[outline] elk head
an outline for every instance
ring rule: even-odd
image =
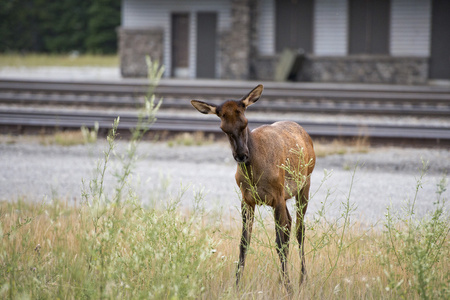
[[[256,87],[247,95],[240,100],[239,101],[229,100],[219,105],[211,104],[202,101],[192,100],[191,103],[198,111],[204,114],[216,114],[221,120],[220,128],[228,137],[232,150],[234,159],[239,163],[247,163],[250,159],[249,145],[250,131],[248,128],[248,121],[244,114],[247,107],[256,102],[261,96],[263,89],[263,85],[260,84]]]

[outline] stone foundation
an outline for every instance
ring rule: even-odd
[[[425,84],[428,79],[428,58],[422,57],[401,57],[379,56],[366,56],[328,57],[315,56],[307,55],[304,61],[301,69],[297,76],[297,81],[318,82],[366,83],[399,84]],[[274,80],[275,69],[279,59],[278,56],[257,57],[252,66],[255,74],[255,78],[261,80]]]
[[[119,38],[119,46],[120,66],[122,77],[147,77],[147,67],[145,59],[146,55],[148,55],[154,60],[162,62],[163,56],[163,29],[125,29],[121,28],[118,30]]]
[[[276,66],[278,62],[279,57],[277,56],[261,56],[253,59],[251,67],[252,73],[254,77],[254,78],[251,79],[259,80],[263,80],[270,81],[274,80],[274,78]]]
[[[422,84],[426,83],[428,76],[428,59],[424,57],[402,57],[380,56],[369,56],[362,55],[360,56],[332,57],[307,56],[298,78],[301,81],[326,82],[342,82],[365,83],[404,84]]]

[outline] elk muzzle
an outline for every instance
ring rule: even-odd
[[[228,135],[232,147],[233,157],[237,163],[247,163],[249,160],[249,151],[247,143],[248,137],[245,131],[240,134],[236,135]]]

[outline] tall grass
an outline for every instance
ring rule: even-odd
[[[195,192],[195,203],[190,211],[182,212],[178,205],[186,190],[172,196],[164,187],[154,191],[155,199],[151,205],[144,205],[132,187],[134,181],[132,174],[137,159],[136,150],[142,137],[154,121],[158,105],[153,97],[148,97],[137,127],[132,133],[131,141],[125,153],[116,153],[116,131],[121,119],[116,120],[108,137],[108,145],[97,165],[95,175],[84,183],[81,202],[68,203],[57,198],[39,203],[22,200],[0,203],[0,298],[13,299],[77,299],[82,298],[137,299],[281,299],[290,297],[280,282],[280,265],[275,242],[275,225],[272,217],[267,217],[265,208],[257,207],[255,214],[255,226],[240,289],[235,289],[235,274],[241,225],[237,222],[228,223],[205,213],[202,202],[204,197],[201,192]],[[424,217],[418,218],[416,212],[416,197],[406,201],[403,211],[397,212],[391,208],[387,209],[383,227],[368,228],[355,220],[351,189],[340,206],[339,218],[330,218],[327,209],[334,196],[329,190],[325,199],[318,199],[313,192],[311,201],[322,202],[321,209],[306,218],[306,264],[308,272],[307,280],[300,286],[294,285],[294,297],[313,299],[355,298],[376,299],[448,299],[450,295],[449,283],[450,275],[449,215],[445,208],[444,192],[448,184],[444,176],[438,184],[436,195],[430,195],[429,201],[434,201],[434,210]],[[291,237],[289,264],[291,282],[298,282],[301,268],[297,242]],[[113,158],[121,160],[121,167],[115,173],[117,180],[115,186],[106,186],[104,179]],[[420,191],[426,167],[417,181],[416,194]],[[333,174],[325,171],[322,184]],[[352,179],[357,177],[357,166],[350,175]],[[162,71],[156,67],[153,73]],[[157,76],[151,81],[157,82]]]
[[[437,185],[436,198],[434,204],[435,209],[425,217],[419,219],[415,218],[416,212],[416,200],[425,176],[427,165],[424,161],[422,172],[417,181],[415,196],[406,202],[403,208],[403,214],[394,213],[391,206],[387,209],[384,235],[384,239],[381,245],[387,253],[380,253],[380,259],[385,268],[388,284],[386,289],[390,290],[402,297],[408,298],[417,293],[423,299],[450,299],[450,266],[449,262],[450,254],[448,237],[450,232],[449,217],[445,209],[446,200],[443,196],[447,186],[446,176]],[[404,288],[409,286],[409,290]]]
[[[171,199],[170,205],[147,208],[131,190],[118,201],[114,201],[114,189],[111,195],[90,200],[94,202],[68,203],[57,201],[39,204],[22,201],[1,203],[0,210],[1,233],[0,260],[0,298],[89,298],[218,299],[268,299],[288,297],[280,280],[279,260],[276,253],[274,221],[261,208],[257,209],[252,241],[240,290],[235,290],[235,271],[240,233],[240,223],[224,224],[205,215],[200,201],[197,209],[182,214],[177,205],[180,197],[155,190],[164,200]],[[443,199],[437,194],[435,210],[427,217],[417,218],[405,213],[394,216],[392,211],[388,211],[383,230],[361,226],[357,221],[351,221],[351,202],[341,204],[341,218],[328,219],[325,200],[322,209],[307,220],[305,253],[308,277],[301,287],[294,286],[295,295],[306,298],[429,299],[449,299],[450,248],[449,243],[449,216],[443,209]],[[290,273],[292,282],[299,282],[300,262],[296,242],[291,238]],[[437,191],[443,191],[444,180]]]

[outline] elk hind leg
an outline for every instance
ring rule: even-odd
[[[254,218],[254,207],[247,204],[243,201],[241,206],[242,220],[243,227],[242,228],[242,233],[240,243],[240,251],[238,264],[236,274],[236,286],[238,287],[244,269],[246,256],[248,248],[250,244],[252,230]]]
[[[285,286],[287,290],[291,295],[292,289],[289,278],[287,267],[287,262],[289,251],[289,243],[291,227],[292,220],[288,210],[284,201],[283,204],[276,206],[274,212],[276,231],[276,240],[277,252],[279,256],[281,262],[282,278]]]
[[[296,210],[297,210],[296,214],[297,218],[296,223],[296,235],[299,246],[299,252],[301,263],[301,272],[299,282],[300,286],[306,277],[307,272],[306,271],[304,249],[305,232],[304,217],[306,212],[309,199],[309,192],[310,186],[309,181],[306,186],[302,189],[296,197]]]

